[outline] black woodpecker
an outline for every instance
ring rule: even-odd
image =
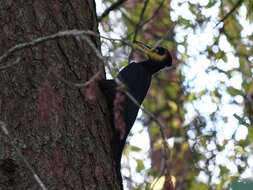
[[[120,71],[117,77],[125,86],[127,91],[137,100],[139,104],[142,104],[150,86],[152,75],[164,68],[172,65],[172,57],[168,50],[162,47],[158,47],[153,50],[147,46],[144,47],[142,43],[142,47],[138,46],[148,57],[148,59],[144,61],[136,63],[134,62],[130,64]],[[118,180],[122,186],[122,190],[123,189],[121,173],[121,160],[123,149],[125,145],[127,137],[136,119],[138,113],[139,107],[123,93],[122,93],[125,97],[122,107],[124,108],[122,113],[125,127],[124,134],[118,130],[116,125],[115,127],[115,112],[114,108],[116,95],[118,91],[119,93],[115,80],[102,80],[99,84],[102,91],[106,98],[108,106],[110,111],[111,117],[111,122],[113,127],[114,135],[114,140],[113,144],[114,152],[114,158],[116,163],[116,167],[118,178]]]

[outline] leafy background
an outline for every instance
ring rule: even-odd
[[[167,127],[164,129],[169,147],[169,168],[164,168],[164,149],[157,124],[140,112],[140,116],[129,138],[129,143],[126,148],[122,165],[125,185],[128,189],[161,189],[168,173],[177,189],[229,189],[232,181],[253,177],[253,158],[252,153],[253,143],[253,82],[252,78],[253,70],[253,0],[226,0],[222,1],[210,0],[192,1],[176,0],[132,0],[126,1],[96,0],[98,16],[115,2],[120,3],[110,14],[100,18],[100,31],[102,35],[112,38],[118,38],[128,41],[139,40],[151,45],[159,44],[169,49],[174,57],[174,67],[163,71],[153,77],[152,86],[144,103],[144,107],[151,112]],[[137,54],[124,44],[113,41],[102,40],[102,51],[108,62],[113,66],[115,74],[124,66],[128,64],[129,59],[139,59]]]

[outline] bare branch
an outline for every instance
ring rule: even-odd
[[[166,0],[162,0],[159,4],[157,8],[153,13],[151,17],[144,21],[141,25],[141,27],[150,22],[159,12],[161,8],[162,8],[165,1]]]
[[[173,31],[176,24],[175,22],[173,23],[172,23],[168,29],[168,30],[165,35],[160,38],[155,44],[153,47],[154,48],[155,48],[161,45],[161,43],[163,43]]]
[[[141,28],[145,25],[149,23],[159,12],[161,8],[162,8],[165,1],[166,0],[162,0],[159,4],[155,11],[153,12],[152,16],[148,18],[148,19],[141,23],[139,28]],[[134,21],[129,18],[124,11],[121,11],[122,14],[130,24],[134,26],[135,25]],[[135,34],[135,31],[134,31],[130,33],[125,37],[125,39],[129,39],[130,37],[131,36]]]
[[[58,74],[56,71],[52,70],[51,71],[56,77],[57,78],[61,81],[67,85],[71,87],[82,88],[84,88],[88,86],[94,81],[100,78],[101,76],[101,72],[98,72],[91,77],[88,81],[81,83],[77,83],[67,80]]]
[[[101,22],[104,18],[108,16],[110,12],[116,9],[122,5],[123,3],[127,1],[128,0],[119,0],[117,1],[112,4],[111,5],[111,6],[106,9],[98,18],[98,20],[97,18],[98,22]]]
[[[5,52],[0,58],[0,63],[10,56],[12,54],[22,49],[24,49],[29,47],[34,46],[46,41],[54,40],[56,39],[65,37],[70,36],[78,36],[86,34],[87,35],[91,35],[91,31],[82,31],[74,30],[71,30],[67,31],[61,31],[52,35],[38,38],[29,42],[22,43],[14,46]]]
[[[136,39],[141,26],[142,22],[143,22],[144,14],[148,5],[149,1],[150,0],[145,0],[143,7],[141,11],[141,14],[140,15],[138,24],[136,26],[134,35],[133,40],[134,42]]]
[[[35,180],[38,184],[42,190],[48,190],[48,189],[44,184],[41,179],[37,174],[33,168],[28,161],[21,152],[19,148],[15,145],[15,143],[12,139],[7,128],[7,127],[6,123],[0,120],[0,127],[2,131],[7,137],[10,143],[15,150],[17,154],[17,155],[25,164],[28,169],[32,174]]]
[[[237,2],[227,14],[216,24],[214,28],[216,28],[219,24],[224,22],[228,17],[236,11],[236,9],[238,9],[243,2],[243,0],[238,0]]]
[[[92,31],[86,30],[88,31],[72,29],[74,30],[71,30],[61,31],[51,35],[37,38],[29,42],[26,42],[18,44],[14,46],[9,49],[1,56],[0,57],[0,63],[7,59],[8,57],[14,53],[26,48],[41,44],[41,43],[57,39],[67,37],[78,37],[86,35],[90,36],[94,36],[94,37],[106,39],[112,41],[117,41],[122,43],[131,47],[133,47],[133,45],[132,43],[125,40],[110,38],[102,36],[99,35],[99,34]],[[1,65],[0,70],[3,69],[13,66],[15,64],[8,64],[10,65],[2,66]]]

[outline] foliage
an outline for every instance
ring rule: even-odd
[[[165,131],[169,142],[173,142],[170,147],[170,174],[175,176],[177,189],[227,189],[231,180],[241,178],[246,175],[252,165],[247,161],[252,153],[253,125],[253,63],[252,23],[253,19],[253,1],[228,0],[222,1],[211,0],[207,1],[199,1],[163,0],[157,1],[153,0],[145,1],[134,0],[126,3],[118,10],[117,22],[121,28],[121,38],[129,41],[136,39],[154,45],[161,39],[161,45],[167,47],[175,56],[177,69],[160,73],[154,77],[151,90],[144,104],[147,109],[155,114],[167,127]],[[159,130],[155,124],[144,115],[142,122],[149,127],[151,168],[142,159],[136,159],[136,171],[143,175],[143,183],[138,183],[131,179],[132,189],[143,189],[150,187],[151,181],[158,177],[160,172],[155,161],[154,154],[162,154],[163,144],[162,146]],[[111,60],[111,62],[121,66],[129,53],[129,48],[110,43],[111,50],[115,53],[113,57],[126,57],[121,59]],[[110,16],[101,23],[103,30],[112,34],[115,29],[109,27],[112,21]],[[148,6],[143,10],[146,2]],[[109,55],[110,51],[105,53]]]

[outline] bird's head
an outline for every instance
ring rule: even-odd
[[[151,52],[147,54],[149,58],[150,59],[157,62],[161,62],[165,64],[165,66],[171,66],[172,64],[172,57],[170,53],[166,48],[159,46],[157,47],[153,50],[149,51]]]
[[[172,58],[171,54],[166,48],[159,46],[155,48],[153,48],[141,42],[137,41],[136,40],[136,45],[135,47],[144,53],[150,60],[158,63],[162,63],[164,66],[168,66],[167,67],[172,65]]]

